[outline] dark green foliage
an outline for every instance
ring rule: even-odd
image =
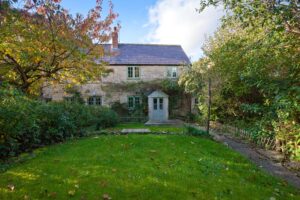
[[[208,132],[197,128],[189,125],[188,125],[184,128],[186,128],[186,134],[196,136],[206,137],[210,138],[211,136]]]
[[[140,122],[147,118],[148,114],[148,100],[147,96],[152,92],[156,90],[160,90],[164,92],[169,95],[169,109],[170,113],[169,114],[171,118],[176,118],[183,117],[181,113],[184,102],[190,102],[190,95],[185,93],[184,92],[184,87],[178,84],[178,79],[156,79],[156,80],[144,82],[144,81],[133,82],[125,83],[112,84],[103,88],[108,92],[113,90],[115,91],[122,92],[126,91],[131,92],[135,91],[136,95],[141,97],[141,104],[133,109],[128,109],[128,104],[121,104],[120,102],[116,102],[112,105],[112,109],[118,113],[122,118],[128,118],[135,119],[131,122]]]
[[[96,106],[92,106],[91,108],[91,112],[94,118],[94,124],[96,124],[96,130],[98,130],[101,128],[113,127],[114,126],[119,122],[119,118],[116,112],[115,112],[109,108]]]
[[[116,102],[112,104],[111,109],[117,113],[121,118],[121,121],[126,122],[145,122],[147,118],[148,113],[148,109],[147,98],[146,96],[142,94],[141,97],[141,101],[139,105],[137,105],[133,108],[128,108],[128,104],[126,103],[124,103]]]
[[[107,108],[86,106],[76,102],[51,102],[47,103],[42,101],[30,99],[12,88],[6,88],[2,87],[0,90],[0,159],[6,158],[10,156],[14,156],[22,152],[29,151],[37,147],[64,141],[70,138],[86,136],[87,135],[86,128],[91,126],[96,125],[98,129],[101,128],[114,126],[119,121],[117,114],[113,111]]]
[[[299,5],[290,0],[282,1],[254,1],[250,0],[240,1],[231,0],[227,1],[209,0],[201,0],[201,9],[205,9],[208,5],[222,4],[228,12],[223,19],[221,28],[207,41],[203,48],[205,57],[194,64],[183,80],[186,90],[196,95],[207,97],[207,79],[202,77],[212,77],[212,119],[219,122],[232,125],[251,133],[251,140],[258,144],[265,139],[271,139],[277,141],[274,147],[288,158],[300,160],[300,84],[300,58],[299,49],[300,43],[299,18],[300,14]],[[206,120],[207,99],[201,97],[199,107],[202,114]]]

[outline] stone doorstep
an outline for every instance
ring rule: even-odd
[[[152,121],[150,120],[145,123],[145,125],[172,125],[176,126],[179,125],[183,125],[184,123],[183,121],[176,119],[172,120],[160,121]]]
[[[151,132],[150,129],[122,129],[121,133],[150,133]]]

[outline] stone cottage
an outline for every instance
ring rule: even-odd
[[[176,115],[183,116],[192,110],[194,106],[195,100],[186,94],[184,99],[179,102],[174,103],[169,101],[170,95],[161,87],[162,81],[177,82],[180,75],[186,66],[191,64],[181,45],[167,45],[145,44],[131,44],[119,43],[117,30],[113,33],[112,44],[107,44],[104,48],[108,51],[112,52],[111,56],[106,56],[104,60],[108,65],[112,72],[103,76],[97,81],[82,85],[77,88],[87,105],[111,106],[116,103],[122,104],[127,106],[129,110],[133,109],[142,104],[146,104],[147,112],[150,120],[155,121],[167,121],[171,113],[174,117]],[[72,96],[65,91],[63,85],[44,87],[42,96],[47,100],[58,101],[65,100],[72,101]],[[172,109],[169,107],[172,103]]]

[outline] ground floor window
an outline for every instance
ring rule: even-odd
[[[52,98],[51,97],[48,97],[44,98],[44,101],[47,102],[51,102],[52,100]]]
[[[101,106],[102,104],[102,97],[100,96],[92,96],[88,98],[88,105],[97,105]]]
[[[140,104],[141,99],[140,98],[139,96],[129,96],[128,99],[128,108],[133,109],[139,106]]]
[[[64,100],[67,102],[74,102],[75,101],[75,97],[73,96],[71,97],[64,97]]]

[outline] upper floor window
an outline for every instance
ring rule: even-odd
[[[133,109],[139,106],[140,104],[141,99],[140,98],[139,96],[129,96],[128,99],[128,107],[129,109]]]
[[[194,100],[194,104],[197,105],[199,104],[199,99],[196,97]]]
[[[102,97],[100,96],[92,96],[88,98],[88,105],[97,105],[101,106],[102,104]]]
[[[136,66],[130,66],[132,67],[128,67],[128,78],[140,78],[140,68]]]
[[[177,78],[178,74],[177,69],[177,67],[168,67],[167,70],[167,77],[170,78]]]

